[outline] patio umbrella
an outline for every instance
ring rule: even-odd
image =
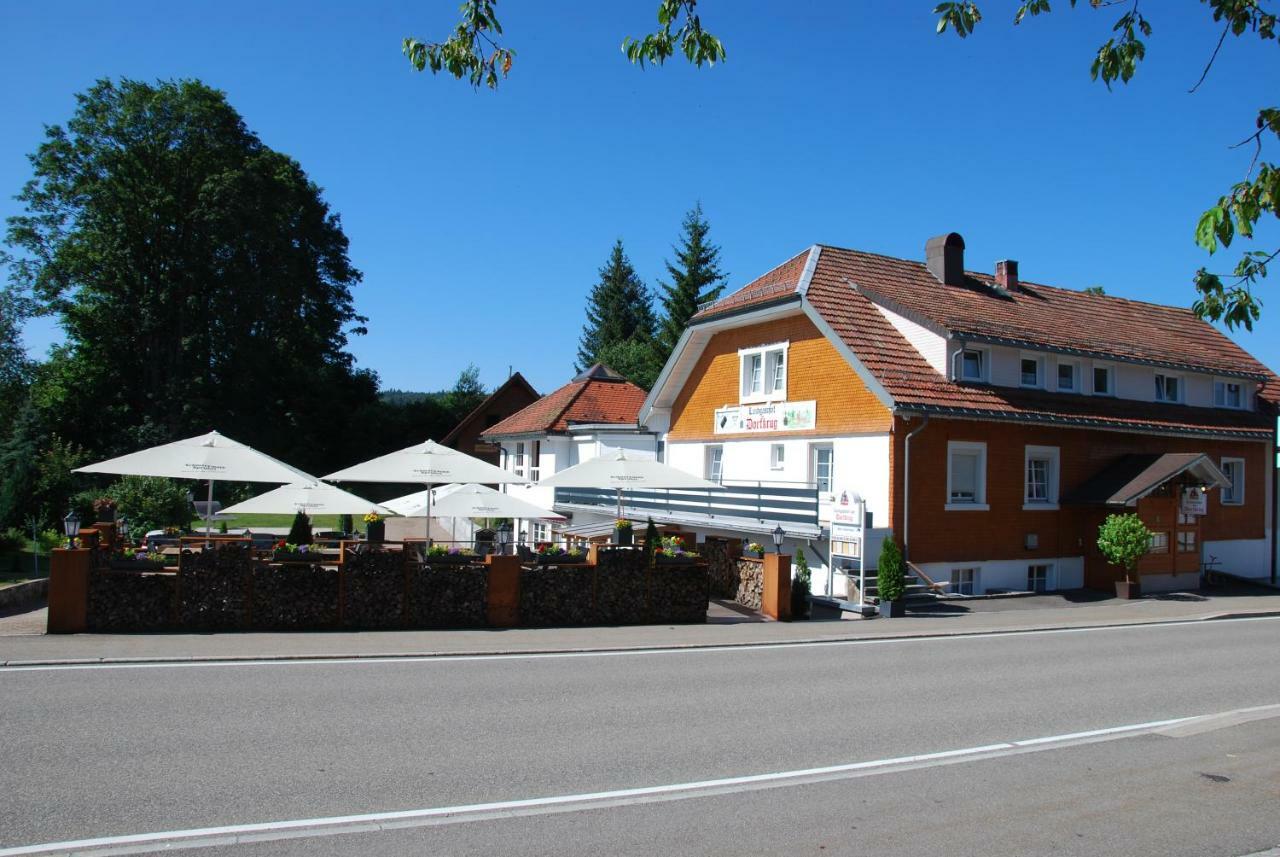
[[[324,480],[341,481],[394,483],[422,483],[427,489],[425,508],[427,523],[427,540],[430,541],[430,522],[432,514],[430,489],[436,485],[459,483],[524,483],[528,481],[501,468],[432,441],[432,439],[367,461],[324,476]]]
[[[441,492],[434,500],[434,514],[438,516],[474,518],[512,518],[566,520],[566,518],[520,498],[477,484],[466,484],[447,494]],[[422,514],[426,506],[428,491],[423,491],[386,501],[385,505],[403,515],[412,517]]]
[[[318,480],[294,482],[269,491],[223,510],[223,514],[265,514],[300,511],[309,514],[361,514],[371,511],[384,516],[395,514],[392,510]]]
[[[597,457],[573,466],[541,480],[536,484],[549,487],[614,488],[617,493],[617,516],[622,517],[623,489],[680,489],[723,490],[721,485],[649,458],[627,457],[622,449],[615,455]]]
[[[207,538],[211,530],[213,484],[215,480],[278,483],[314,481],[314,477],[245,445],[213,431],[206,434],[153,447],[105,461],[77,468],[73,472],[150,476],[209,480],[205,520]]]

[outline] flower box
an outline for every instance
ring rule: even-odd
[[[319,552],[307,553],[303,553],[284,551],[274,551],[272,557],[272,561],[279,564],[306,565],[311,565],[318,564],[323,561],[323,555]]]
[[[462,565],[475,563],[479,562],[481,558],[475,555],[461,554],[439,554],[435,555],[428,555],[423,562],[427,565]]]
[[[113,559],[108,560],[108,567],[112,570],[147,571],[162,571],[165,567],[165,562],[146,559]]]
[[[655,559],[657,565],[665,565],[670,566],[677,565],[681,566],[692,565],[698,561],[698,557],[686,555],[684,556],[670,556],[658,554]]]

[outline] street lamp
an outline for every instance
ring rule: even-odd
[[[510,522],[504,520],[497,529],[497,540],[499,551],[499,555],[505,555],[507,546],[510,541],[512,530]]]
[[[527,530],[522,529],[519,534],[519,541],[518,543],[522,546],[526,546],[528,543],[527,539],[528,535]]]
[[[76,512],[72,509],[63,520],[63,525],[64,533],[68,540],[68,549],[74,548],[74,541],[79,534],[80,530],[80,518]]]
[[[785,532],[779,523],[772,532],[772,538],[775,548],[775,553],[780,555],[780,550],[785,537]]]

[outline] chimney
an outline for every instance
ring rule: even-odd
[[[994,279],[997,286],[1009,292],[1015,291],[1019,288],[1018,265],[1017,260],[1001,260],[996,262]]]
[[[962,237],[957,233],[952,232],[945,235],[931,238],[926,242],[926,263],[929,270],[944,285],[962,285],[964,281],[964,251],[965,245]]]

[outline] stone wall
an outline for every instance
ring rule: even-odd
[[[481,565],[453,565],[439,564],[411,570],[409,577],[407,608],[407,625],[414,628],[443,628],[484,627],[487,623],[488,577],[486,566]]]

